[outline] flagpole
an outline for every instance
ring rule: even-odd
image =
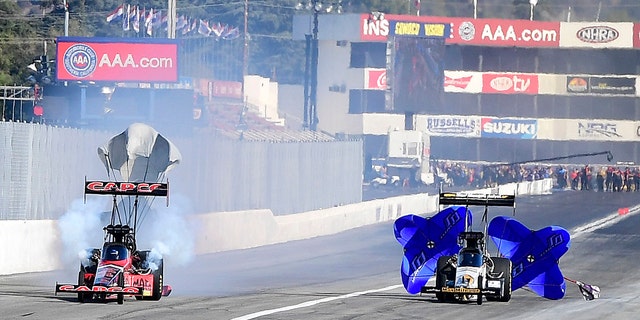
[[[473,3],[474,8],[473,15],[474,19],[477,19],[477,0],[474,0]]]
[[[69,14],[67,0],[63,0],[63,5],[65,10],[64,31],[64,35],[67,36],[68,36],[69,26]]]
[[[243,62],[243,83],[244,81],[244,77],[249,74],[248,73],[248,0],[244,0],[244,41]]]
[[[173,40],[176,36],[176,28],[175,24],[176,20],[176,0],[168,0],[168,15],[167,24],[168,22],[167,29],[167,37]]]

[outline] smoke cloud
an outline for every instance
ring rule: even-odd
[[[195,253],[195,235],[196,226],[188,221],[187,215],[192,213],[193,209],[189,201],[186,197],[179,195],[171,196],[171,201],[169,207],[161,207],[151,211],[145,219],[144,225],[137,236],[139,241],[138,250],[146,250],[150,247],[151,251],[147,258],[148,266],[153,270],[158,268],[161,259],[171,258],[171,265],[185,266],[194,259]]]
[[[83,264],[87,263],[91,253],[90,249],[95,248],[100,248],[103,234],[102,228],[104,227],[102,217],[105,210],[106,200],[98,198],[87,199],[85,204],[82,199],[74,200],[69,209],[58,221],[58,228],[63,247],[61,260],[64,265],[74,265],[78,263],[78,258]]]

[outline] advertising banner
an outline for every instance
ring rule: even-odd
[[[211,82],[212,89],[211,96],[216,97],[225,97],[238,99],[242,99],[242,83],[233,81],[224,81],[216,80]]]
[[[97,81],[169,83],[178,82],[178,42],[170,39],[150,38],[96,38],[58,37],[56,51],[57,81]]]
[[[451,44],[490,46],[542,47],[558,47],[560,39],[560,22],[531,21],[527,20],[483,19],[472,19],[464,17],[442,17],[420,16],[411,17],[391,14],[376,19],[370,14],[361,14],[360,19],[360,40],[365,41],[386,41],[388,36],[392,31],[390,21],[401,20],[405,22],[428,23],[444,23],[450,25],[451,31],[446,43]]]
[[[640,23],[636,23],[638,22],[634,23],[633,24],[633,47],[636,48],[640,48]]]
[[[518,74],[496,73],[482,73],[483,83],[482,92],[485,93],[519,94],[538,94],[538,76],[535,74]]]
[[[476,138],[480,137],[480,117],[474,116],[439,115],[425,115],[424,120],[426,126],[424,131],[428,134],[434,136],[468,137],[472,137]]]
[[[448,38],[450,34],[450,25],[447,23],[422,23],[407,21],[390,21],[390,27],[389,31],[391,35],[400,36],[427,37],[444,38]]]
[[[560,41],[559,46],[565,48],[578,48],[582,47],[591,48],[633,48],[634,38],[633,30],[634,26],[632,22],[561,22],[560,27]]]
[[[478,93],[482,92],[482,73],[478,72],[455,71],[451,71],[445,70],[444,75],[444,91],[447,92],[474,93]]]
[[[387,90],[387,82],[386,69],[372,68],[365,68],[364,89],[381,90]]]
[[[566,80],[567,84],[567,93],[586,94],[599,94],[622,95],[636,95],[636,77],[604,77],[582,76],[568,76]]]
[[[569,141],[577,140],[586,141],[640,141],[640,122],[635,121],[596,119],[538,119],[538,126],[539,130],[537,139],[544,140]]]
[[[612,77],[590,77],[589,82],[590,92],[596,94],[606,94],[629,95],[635,95],[636,91],[635,86],[636,80],[634,76],[634,78]]]
[[[501,118],[483,117],[481,121],[481,137],[486,138],[497,138],[520,139],[535,139],[537,135],[537,119]]]

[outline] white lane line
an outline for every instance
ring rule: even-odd
[[[367,294],[393,290],[402,287],[402,285],[393,285],[387,287],[351,293],[343,295],[304,302],[296,305],[287,306],[279,308],[267,310],[262,311],[246,315],[239,317],[231,319],[233,320],[245,320],[254,319],[263,316],[286,311],[313,306],[319,304],[329,302],[336,300],[350,298]]]
[[[626,218],[632,215],[638,214],[640,211],[640,205],[636,205],[636,206],[629,208],[629,212],[623,215],[621,215],[617,212],[605,217],[578,227],[573,230],[571,237],[576,238],[580,236],[612,225],[617,223]]]

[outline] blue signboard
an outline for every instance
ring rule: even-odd
[[[537,126],[537,120],[533,119],[509,119],[497,118],[483,117],[481,123],[481,137],[486,138],[497,138],[520,139],[536,139],[538,129]]]

